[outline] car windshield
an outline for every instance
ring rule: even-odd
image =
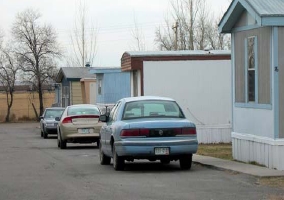
[[[62,113],[63,113],[64,109],[60,110],[62,109],[53,109],[55,110],[48,109],[50,110],[46,110],[44,118],[52,118],[53,119],[57,117],[61,117]]]
[[[148,117],[155,118],[162,118],[166,117],[173,118],[184,118],[184,115],[179,107],[176,102],[172,101],[156,100],[146,100],[144,101],[140,101],[130,102],[126,103],[123,114],[123,119],[144,118],[150,118]]]
[[[77,107],[69,107],[67,113],[68,116],[73,115],[100,115],[100,112],[98,108],[96,107],[81,107],[75,106]]]

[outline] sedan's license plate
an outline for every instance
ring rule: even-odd
[[[169,148],[156,148],[154,149],[155,151],[155,155],[169,155]]]
[[[90,129],[84,128],[82,129],[78,129],[78,132],[83,134],[87,134],[90,133]]]

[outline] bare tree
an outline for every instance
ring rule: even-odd
[[[205,49],[207,42],[206,31],[209,25],[208,23],[209,21],[208,17],[209,15],[209,10],[208,12],[206,1],[201,1],[200,4],[200,9],[198,13],[197,23],[195,33],[195,41],[197,48],[197,49],[201,49],[201,50]]]
[[[166,50],[171,50],[175,49],[180,50],[184,50],[188,49],[193,50],[195,49],[195,33],[197,21],[197,17],[201,8],[202,4],[201,4],[203,0],[171,0],[171,9],[172,7],[171,16],[172,20],[171,21],[167,15],[166,20],[165,18],[166,27],[162,29],[159,27],[156,31],[156,37],[155,41],[158,45],[161,50],[165,49]],[[176,44],[177,42],[177,47],[173,48]],[[174,26],[173,28],[173,24],[177,24]],[[179,34],[178,36],[175,34]],[[177,30],[174,29],[177,28]]]
[[[135,51],[144,51],[146,50],[145,39],[144,35],[141,29],[139,28],[135,14],[134,15],[134,27],[131,31],[131,34],[134,41],[134,45],[132,45],[132,49]]]
[[[17,58],[12,52],[12,51],[7,48],[0,48],[0,83],[2,86],[4,90],[6,95],[7,109],[7,113],[5,118],[5,122],[9,122],[10,121],[10,117],[11,109],[13,104],[15,87],[16,76],[19,69],[18,62],[17,64],[18,59]]]
[[[172,16],[174,16],[177,20],[179,24],[179,33],[180,35],[178,43],[180,44],[178,48],[178,49],[183,50],[189,49],[194,51],[195,47],[195,31],[197,22],[197,18],[200,9],[203,9],[201,4],[202,0],[177,0],[174,2],[173,0],[172,3],[173,12]]]
[[[211,17],[206,30],[206,33],[209,45],[211,49],[219,50],[226,49],[231,49],[231,39],[230,34],[223,34],[219,32],[218,28],[218,24],[221,18],[219,17],[220,18]]]
[[[160,50],[174,50],[175,48],[175,36],[173,31],[172,28],[170,20],[167,17],[165,20],[166,27],[162,29],[163,28],[159,27],[156,29],[155,35],[156,35],[155,41],[157,45],[158,44]]]
[[[200,49],[202,50],[209,46],[214,40],[214,43],[220,43],[224,41],[225,37],[219,37],[222,35],[217,35],[218,27],[212,25],[212,19],[210,19],[211,14],[206,3],[206,0],[171,0],[171,7],[172,10],[171,15],[171,21],[168,16],[165,20],[166,24],[165,28],[158,27],[156,30],[156,36],[155,41],[158,46],[159,50],[171,50],[175,49],[180,50],[189,50]],[[173,31],[170,26],[174,24],[178,24],[178,26],[175,25]],[[173,48],[176,42],[178,48]],[[227,47],[223,46],[222,45],[222,49]],[[210,34],[214,33],[214,35]]]
[[[78,10],[76,14],[73,33],[70,36],[72,44],[72,51],[68,57],[67,58],[67,62],[68,66],[75,67],[82,67],[86,66],[86,63],[92,64],[96,55],[97,47],[97,30],[92,23],[89,27],[89,22],[87,19],[88,14],[87,9],[87,5],[86,7],[85,1],[80,1],[78,6]]]
[[[57,42],[57,36],[52,26],[51,25],[41,24],[39,20],[42,15],[38,12],[31,9],[27,9],[17,15],[12,27],[12,34],[15,46],[14,51],[20,60],[20,67],[28,78],[34,85],[39,96],[40,112],[41,116],[43,112],[43,84],[48,81],[50,77],[50,73],[56,68],[56,59],[61,58],[61,51],[59,50],[59,46]],[[38,113],[35,113],[37,118],[38,118]]]

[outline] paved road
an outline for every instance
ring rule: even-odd
[[[164,166],[157,162],[152,163],[148,162],[132,163],[126,165],[126,170],[121,172],[117,172],[113,170],[112,166],[101,166],[99,163],[98,150],[95,145],[69,145],[66,150],[58,150],[55,137],[50,139],[42,139],[39,134],[38,123],[20,123],[18,124],[0,124],[0,200],[92,200],[97,199],[136,200],[143,199],[180,200],[199,199],[203,200],[236,199],[281,199],[284,195],[284,189],[264,186],[257,184],[257,178],[242,174],[216,170],[197,165],[193,165],[192,170],[188,171],[183,171],[179,169],[178,161],[170,164],[171,165]]]

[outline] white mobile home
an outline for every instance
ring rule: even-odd
[[[178,51],[156,52],[125,52],[122,58],[122,70],[131,71],[131,80],[132,96],[147,95],[153,95],[170,97],[176,100],[182,108],[187,118],[194,122],[197,126],[199,143],[227,143],[231,142],[231,104],[232,100],[231,89],[231,59],[230,51]]]

